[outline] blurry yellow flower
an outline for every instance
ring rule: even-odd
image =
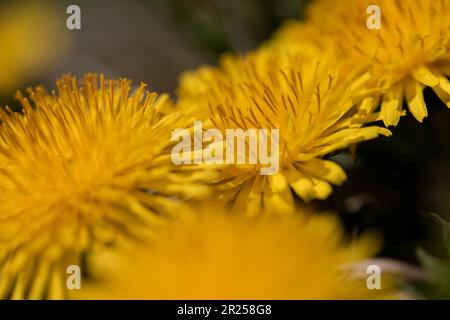
[[[205,187],[198,185],[183,173],[178,173],[171,163],[168,155],[170,134],[173,127],[185,125],[178,113],[172,111],[173,106],[166,95],[158,96],[145,90],[144,84],[133,90],[128,80],[105,80],[102,76],[86,75],[79,89],[76,78],[66,77],[57,82],[58,90],[51,95],[42,88],[30,90],[31,101],[19,95],[24,108],[23,114],[1,111],[0,146],[0,298],[58,298],[64,296],[65,270],[69,264],[80,264],[81,256],[103,246],[143,238],[151,234],[153,228],[159,225],[168,212],[174,212],[180,201],[168,197],[174,195],[189,196],[204,195]]]
[[[184,215],[185,220],[170,225],[160,235],[160,239],[147,248],[141,247],[121,255],[113,254],[98,256],[93,265],[100,280],[77,292],[72,298],[91,299],[292,299],[358,299],[387,298],[391,293],[386,280],[381,290],[369,290],[366,286],[366,277],[355,278],[345,272],[344,265],[352,264],[372,255],[378,250],[378,238],[368,234],[351,242],[346,241],[339,222],[334,216],[316,214],[308,215],[302,209],[295,215],[282,216],[270,214],[251,219],[223,211],[219,205],[211,202],[200,208],[196,208],[196,214]]]
[[[381,134],[389,136],[390,131],[375,126],[365,127],[365,122],[377,120],[377,114],[369,113],[362,117],[356,115],[361,112],[355,107],[355,102],[358,98],[365,76],[342,76],[336,63],[324,56],[318,59],[304,58],[303,54],[284,54],[278,50],[264,49],[244,58],[229,56],[224,58],[220,68],[203,68],[196,72],[182,76],[179,91],[179,104],[181,108],[192,111],[199,118],[209,120],[209,126],[218,129],[225,135],[227,129],[279,129],[279,170],[277,174],[268,176],[260,176],[260,165],[226,165],[220,168],[220,178],[212,182],[217,189],[221,198],[234,204],[236,210],[251,215],[260,213],[264,207],[280,207],[293,209],[294,200],[292,190],[305,201],[327,198],[332,191],[331,184],[340,185],[346,180],[346,175],[340,166],[333,162],[324,158],[331,153],[362,141],[372,139]]]
[[[311,57],[323,55],[325,54],[328,47],[327,45],[330,40],[326,37],[318,37],[317,29],[312,25],[299,20],[285,20],[282,24],[274,33],[270,39],[265,43],[263,45],[264,48],[277,48],[284,51],[293,51],[295,50],[299,52],[303,55]]]
[[[428,114],[423,95],[423,88],[430,87],[450,108],[450,83],[446,77],[450,76],[450,0],[405,0],[401,1],[385,0],[374,1],[366,0],[339,1],[329,0],[318,0],[312,2],[309,12],[309,24],[317,29],[315,43],[324,42],[336,53],[338,58],[346,61],[349,68],[356,66],[367,66],[372,74],[374,86],[379,86],[383,91],[381,99],[381,116],[386,126],[398,124],[405,99],[410,111],[420,123]],[[365,25],[369,15],[367,11],[368,5],[377,4],[381,10],[381,30],[371,30]]]
[[[0,4],[0,95],[8,93],[15,90],[23,84],[23,82],[31,79],[38,73],[46,70],[63,52],[68,44],[68,35],[63,34],[65,27],[64,20],[58,19],[58,14],[42,1],[28,1],[24,2],[20,1],[11,1],[10,5]]]

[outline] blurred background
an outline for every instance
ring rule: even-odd
[[[215,64],[222,53],[231,51],[244,53],[255,48],[269,37],[284,19],[303,18],[306,0],[125,0],[115,1],[101,0],[65,1],[0,1],[0,104],[19,108],[13,97],[15,90],[41,84],[53,89],[55,79],[66,72],[78,76],[88,72],[101,72],[110,77],[126,76],[136,83],[144,81],[155,91],[174,93],[180,73],[204,64]],[[402,120],[391,138],[381,138],[358,146],[356,159],[346,152],[332,157],[347,169],[349,180],[341,187],[337,188],[327,201],[312,203],[321,208],[330,209],[340,214],[351,235],[370,229],[376,229],[384,236],[385,242],[381,255],[419,264],[417,250],[421,247],[434,256],[445,259],[449,253],[444,241],[445,225],[440,219],[450,221],[450,110],[428,90],[426,96],[430,115],[421,126],[410,115]],[[67,30],[66,25],[66,9],[71,3],[81,7],[81,30]],[[424,291],[425,295],[441,297],[450,286],[450,275],[440,293]]]
[[[221,53],[228,51],[245,52],[254,48],[268,37],[284,18],[297,18],[305,0],[245,0],[124,0],[110,1],[106,0],[82,1],[57,0],[53,1],[37,0],[33,1],[1,0],[0,7],[0,33],[10,32],[8,44],[2,41],[2,46],[13,45],[16,53],[27,51],[29,55],[52,56],[52,61],[38,62],[32,69],[28,62],[28,72],[16,89],[36,83],[53,84],[55,78],[66,72],[70,72],[77,76],[87,72],[100,71],[110,76],[126,76],[137,82],[142,81],[149,83],[152,89],[172,93],[176,87],[178,75],[185,70],[195,68],[203,64],[214,64]],[[67,30],[66,25],[66,8],[72,4],[77,4],[81,9],[81,30]],[[25,66],[28,58],[22,55],[16,62]],[[28,27],[28,32],[13,30]],[[9,25],[9,30],[5,30],[5,25]]]

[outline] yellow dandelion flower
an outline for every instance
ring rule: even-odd
[[[205,187],[197,184],[183,173],[178,173],[168,159],[170,135],[172,128],[179,125],[183,118],[173,111],[168,96],[147,92],[143,83],[133,91],[129,80],[105,80],[103,76],[86,75],[79,88],[76,79],[68,76],[57,82],[58,90],[50,95],[41,87],[30,91],[30,100],[18,94],[23,106],[23,113],[14,113],[8,110],[1,111],[0,146],[0,298],[59,298],[65,295],[65,272],[69,264],[80,264],[82,255],[98,248],[128,240],[137,240],[151,234],[152,229],[161,224],[162,217],[181,201],[168,197],[174,195],[188,196],[204,195]]]
[[[24,3],[17,1],[6,5],[1,3],[0,14],[0,41],[2,49],[0,55],[0,94],[2,95],[16,90],[23,82],[33,78],[38,73],[44,71],[44,68],[49,66],[62,56],[69,43],[69,35],[63,35],[64,25],[60,25],[59,16],[53,9],[41,1],[28,1]]]
[[[232,53],[226,53],[221,56],[219,60],[219,67],[206,65],[192,71],[187,71],[181,74],[176,92],[180,106],[186,111],[193,113],[197,118],[204,119],[208,118],[211,110],[208,106],[209,101],[205,101],[204,95],[210,95],[213,90],[219,92],[222,86],[230,86],[232,81],[237,83],[243,80],[243,73],[245,73],[250,60],[254,72],[263,77],[267,77],[268,67],[273,60],[276,60],[275,68],[282,66],[287,67],[292,61],[291,57],[295,55],[297,60],[304,59],[310,59],[323,52],[313,45],[308,47],[300,46],[296,41],[287,41],[288,37],[283,37],[279,36],[269,40],[256,50],[246,55],[236,55]],[[219,74],[223,75],[223,79],[217,75]]]
[[[267,48],[277,49],[290,52],[297,51],[306,56],[311,57],[323,55],[326,51],[327,43],[331,41],[325,37],[321,37],[318,40],[317,29],[312,25],[299,20],[285,20],[282,24],[274,33],[272,36],[262,47]]]
[[[351,265],[374,254],[379,246],[378,237],[368,233],[350,242],[346,240],[338,220],[333,215],[307,214],[301,209],[296,215],[281,216],[272,214],[251,219],[224,211],[214,202],[196,209],[196,215],[184,215],[185,220],[170,225],[160,234],[161,238],[148,247],[121,254],[105,254],[92,263],[99,280],[87,285],[71,297],[78,299],[262,299],[359,299],[388,298],[392,293],[392,284],[386,279],[381,290],[371,290],[367,288],[366,277],[356,278],[347,273],[345,266]]]
[[[354,102],[364,81],[360,76],[348,77],[341,77],[339,69],[333,61],[328,62],[323,56],[322,61],[306,58],[301,55],[291,55],[277,54],[275,50],[264,50],[262,57],[259,52],[243,58],[237,57],[226,57],[220,69],[204,68],[197,73],[191,73],[181,78],[179,107],[192,110],[201,119],[207,119],[207,127],[216,128],[225,136],[228,129],[279,129],[279,171],[272,175],[260,175],[261,164],[249,165],[229,164],[219,168],[219,178],[212,182],[219,193],[219,197],[232,203],[236,209],[250,215],[257,214],[263,211],[264,207],[287,207],[293,209],[294,200],[292,191],[305,201],[327,198],[332,191],[331,184],[340,185],[347,179],[342,167],[324,157],[335,151],[345,148],[358,142],[389,134],[388,130],[374,126],[365,126],[365,122],[377,119],[378,114],[368,114],[364,117],[355,117],[359,111]],[[249,147],[245,158],[249,158]]]
[[[383,91],[381,99],[381,116],[386,126],[397,125],[402,114],[403,102],[405,100],[411,113],[420,123],[429,114],[423,97],[423,88],[430,87],[450,108],[450,83],[447,78],[450,74],[450,0],[406,0],[402,1],[382,0],[374,2],[367,0],[341,1],[319,0],[312,3],[309,12],[309,23],[318,29],[316,34],[326,39],[327,46],[331,41],[331,47],[340,59],[346,60],[348,67],[367,65],[373,77],[373,85],[380,87]],[[380,7],[381,13],[381,30],[367,28],[367,7],[374,4]]]

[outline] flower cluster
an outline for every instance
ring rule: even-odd
[[[324,200],[348,178],[345,171],[333,156],[366,141],[391,134],[388,126],[396,126],[405,113],[404,104],[420,123],[428,114],[422,91],[429,86],[450,108],[450,0],[378,0],[383,16],[381,30],[369,30],[366,25],[368,0],[340,1],[314,0],[309,8],[306,21],[288,21],[262,47],[244,55],[226,54],[216,67],[207,66],[182,74],[174,102],[166,95],[147,91],[145,83],[134,87],[128,79],[106,79],[103,75],[89,74],[80,79],[68,75],[58,80],[54,92],[38,87],[16,95],[23,108],[19,113],[5,107],[0,112],[0,298],[10,299],[73,298],[168,299],[325,299],[390,298],[396,295],[395,281],[387,281],[382,291],[370,291],[364,279],[356,276],[344,267],[375,255],[380,246],[378,235],[364,234],[356,239],[348,239],[337,218],[306,206],[313,200]],[[171,162],[174,143],[172,131],[180,127],[192,132],[192,123],[198,120],[224,138],[228,130],[278,129],[279,170],[271,175],[260,175],[261,164],[178,164]],[[87,277],[80,292],[70,292],[66,285],[66,270],[69,265],[79,265]],[[204,141],[188,157],[193,157],[219,143],[222,149],[229,141]],[[244,158],[251,158],[251,148],[246,148]],[[243,144],[250,145],[250,137],[245,135]]]

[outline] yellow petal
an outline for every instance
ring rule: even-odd
[[[387,75],[379,79],[378,83],[378,87],[379,87],[385,90],[389,89],[396,81],[396,80],[393,76]]]
[[[423,96],[423,85],[416,81],[411,80],[406,83],[406,99],[408,103],[409,109],[418,122],[422,122],[424,118],[428,116],[426,105]]]
[[[268,176],[270,189],[273,193],[277,193],[282,192],[287,189],[288,185],[287,181],[284,175],[280,172],[277,173],[277,174],[270,176]]]
[[[13,284],[14,278],[12,273],[11,272],[11,266],[10,268],[11,263],[7,262],[4,266],[3,264],[2,270],[0,270],[0,280],[1,278],[0,285],[0,299],[6,299],[10,293],[10,290]]]
[[[322,200],[326,198],[331,194],[332,190],[331,185],[324,181],[315,179],[307,178],[300,178],[300,179],[292,183],[291,182],[291,186],[297,195],[301,197],[305,201],[309,201],[315,199],[320,199]]]
[[[285,179],[286,187],[281,189],[276,190],[280,192],[265,192],[263,200],[264,202],[264,210],[268,212],[272,212],[279,213],[284,215],[293,213],[295,206],[293,196],[290,188],[287,187],[287,182]],[[269,176],[269,184],[271,184],[271,178],[274,176]]]
[[[17,276],[16,283],[14,287],[13,292],[11,298],[13,300],[21,300],[25,299],[26,281],[25,276],[26,278],[26,274],[22,272]]]
[[[317,156],[322,156],[334,151],[345,148],[354,143],[370,140],[376,138],[380,135],[389,136],[393,135],[388,129],[380,127],[370,126],[372,127],[355,128],[351,128],[342,130],[324,138],[316,141],[317,145],[314,147],[317,149],[315,153],[311,152],[309,153]],[[301,159],[298,156],[297,159]]]
[[[332,161],[319,159],[316,159],[311,161],[301,164],[301,168],[312,176],[318,179],[325,180],[334,184],[339,185],[343,183],[347,178],[346,174],[342,168],[337,164]]]
[[[374,112],[377,107],[379,103],[379,97],[369,96],[363,100],[359,108],[359,111],[364,114],[367,115],[369,115]]]
[[[266,177],[264,177],[257,175],[254,179],[250,179],[243,184],[241,189],[237,196],[236,200],[233,206],[233,211],[243,215],[252,216],[258,215],[262,212],[261,203],[262,194],[262,190],[264,186]]]
[[[48,299],[53,300],[60,300],[64,298],[65,294],[65,289],[64,287],[65,283],[61,270],[56,267],[55,268],[51,273],[49,288]]]
[[[429,69],[425,67],[421,67],[413,73],[413,77],[418,81],[424,85],[427,86],[433,87],[439,84],[440,79],[432,73]]]
[[[50,267],[49,263],[45,262],[44,263],[40,263],[38,267],[37,268],[33,283],[32,284],[29,295],[29,299],[33,300],[40,299],[42,298],[44,293],[45,287],[49,277]]]
[[[330,184],[324,181],[320,180],[314,180],[313,188],[315,193],[315,198],[318,199],[322,200],[327,198],[332,192],[332,188]]]
[[[359,106],[357,114],[353,116],[350,120],[350,125],[343,121],[342,125],[346,127],[355,128],[361,128],[364,124],[380,120],[375,118],[378,117],[378,114],[374,112],[379,105],[379,95],[376,96],[370,96],[363,99]]]
[[[398,123],[402,114],[402,104],[403,100],[402,91],[402,87],[399,83],[387,91],[383,98],[383,101],[381,107],[381,116],[386,127],[387,126],[396,126]]]
[[[315,191],[314,193],[313,185],[311,180],[307,178],[300,178],[300,179],[292,183],[291,182],[291,186],[297,195],[305,201],[309,201],[313,199],[314,199]]]
[[[441,77],[440,80],[439,84],[433,88],[434,91],[445,104],[450,108],[450,81],[444,77]]]

